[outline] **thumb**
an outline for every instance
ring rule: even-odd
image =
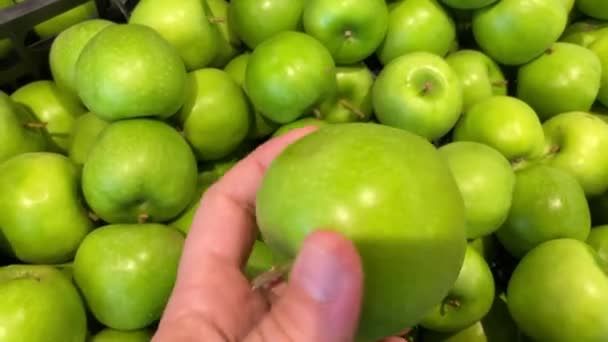
[[[290,275],[289,282],[282,297],[274,305],[271,310],[245,340],[251,342],[265,341],[324,342],[348,342],[352,341],[357,328],[361,303],[363,275],[360,257],[351,241],[336,232],[317,231],[307,237],[295,262]]]

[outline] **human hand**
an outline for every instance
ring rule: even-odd
[[[252,286],[242,271],[249,255],[256,235],[255,210],[255,196],[267,168],[273,159],[290,143],[313,131],[316,128],[302,128],[278,137],[262,145],[236,165],[205,192],[185,244],[175,286],[152,342],[221,341],[246,341],[343,342],[352,341],[356,330],[360,311],[362,291],[362,268],[360,258],[353,244],[339,233],[328,231],[317,231],[307,237],[293,265],[288,282],[278,287],[279,291],[269,292],[262,289],[252,290]],[[397,337],[383,342],[404,341]]]

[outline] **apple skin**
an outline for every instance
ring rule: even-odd
[[[27,265],[15,264],[7,266],[0,267],[0,329],[3,341],[35,342],[42,341],[85,342],[87,331],[87,318],[84,305],[77,290],[70,280],[54,267],[45,265]]]
[[[441,0],[442,3],[450,7],[457,9],[471,10],[476,9],[482,8],[497,2],[499,0]]]
[[[73,268],[74,280],[94,317],[101,323],[110,328],[121,330],[135,330],[145,328],[160,318],[174,285],[185,237],[179,231],[160,224],[118,224],[103,226],[94,230],[84,239],[75,256]]]
[[[589,49],[591,49],[600,59],[602,71],[601,74],[601,84],[597,100],[604,106],[608,106],[608,29],[603,31],[594,42],[589,45]]]
[[[86,109],[81,105],[77,99],[66,92],[58,88],[54,82],[47,80],[39,80],[23,85],[11,94],[11,99],[26,106],[36,117],[40,121],[46,123],[46,129],[50,136],[51,150],[59,152],[66,152],[69,144],[69,138],[75,119],[86,112]]]
[[[499,151],[512,162],[522,160],[536,159],[542,155],[544,147],[544,136],[543,127],[535,111],[526,103],[514,97],[508,96],[495,95],[479,101],[465,112],[455,126],[453,134],[454,141],[470,141],[479,142],[491,146]]]
[[[34,26],[34,31],[40,38],[45,39],[55,36],[74,25],[84,21],[93,19],[98,15],[95,1],[90,1],[75,7],[65,12],[43,22]],[[15,3],[20,3],[27,0],[15,0]]]
[[[274,266],[277,266],[288,260],[277,254],[261,240],[255,240],[251,253],[248,258],[244,269],[244,273],[248,279],[253,279],[257,276],[269,270]]]
[[[549,240],[561,238],[570,238],[582,241],[587,239],[591,226],[590,210],[583,190],[574,177],[564,171],[554,167],[542,164],[534,164],[516,172],[516,179],[511,208],[504,224],[496,233],[497,238],[509,253],[516,258],[520,258],[539,244]]]
[[[283,124],[291,122],[311,112],[336,91],[337,83],[335,75],[335,64],[329,52],[317,39],[300,32],[286,31],[277,34],[263,42],[254,49],[247,64],[245,79],[245,89],[255,109],[267,118],[277,123]]]
[[[608,20],[608,5],[605,1],[587,0],[576,0],[577,9],[581,12],[589,16],[597,19]]]
[[[105,121],[95,114],[89,112],[79,117],[75,120],[73,129],[71,133],[68,152],[68,157],[77,165],[82,166],[88,157],[91,149],[104,129],[109,125],[109,122]]]
[[[162,122],[150,119],[133,119],[114,122],[107,127],[93,146],[82,172],[82,188],[86,201],[95,214],[109,223],[163,222],[173,219],[186,208],[195,195],[197,174],[196,160],[191,149],[183,137],[172,127]]]
[[[54,39],[49,52],[49,60],[50,70],[53,78],[58,87],[69,92],[77,98],[76,75],[76,63],[84,47],[95,35],[108,26],[115,24],[109,20],[101,19],[91,19],[77,24],[63,31]]]
[[[236,149],[241,142],[246,138],[249,132],[250,116],[249,108],[246,96],[241,87],[223,70],[212,68],[203,68],[190,73],[189,76],[185,102],[178,114],[178,120],[183,128],[185,138],[191,145],[199,161],[216,160],[224,157]]]
[[[442,332],[454,332],[467,328],[484,317],[490,311],[495,295],[495,286],[493,276],[489,266],[481,254],[469,245],[466,250],[464,261],[458,277],[454,285],[444,300],[426,315],[421,324],[424,328]]]
[[[330,123],[340,123],[362,121],[369,121],[372,115],[372,90],[374,82],[374,75],[368,67],[364,63],[360,63],[353,65],[336,67],[337,93],[322,103],[319,110],[320,118]]]
[[[592,19],[586,19],[584,20],[576,21],[566,27],[565,31],[560,38],[560,41],[573,43],[585,47],[587,47],[595,41],[600,36],[605,32],[608,31],[607,27],[608,25],[605,21],[601,21]]]
[[[446,57],[446,61],[458,76],[462,84],[463,90],[463,109],[466,110],[476,103],[485,98],[495,95],[507,95],[507,82],[500,66],[483,53],[477,50],[463,49],[450,54]]]
[[[219,37],[217,39],[217,51],[215,56],[209,65],[211,67],[222,68],[233,58],[240,52],[242,44],[233,26],[228,20],[229,2],[226,0],[205,0],[212,16],[212,17],[208,19],[219,33]]]
[[[296,255],[304,238],[312,231],[323,228],[339,231],[354,242],[361,256],[365,275],[362,311],[357,336],[361,341],[374,341],[397,333],[416,324],[438,303],[443,299],[455,282],[464,259],[466,244],[464,224],[464,204],[455,181],[445,161],[430,142],[410,132],[374,123],[345,123],[325,126],[288,146],[271,164],[265,175],[256,199],[256,215],[262,238],[273,251],[290,259]],[[423,225],[426,229],[414,229]]]
[[[10,39],[11,38],[2,38],[4,39],[0,39],[0,59],[3,59],[7,57],[13,48],[13,45]],[[0,9],[2,9],[13,5],[14,4],[13,0],[0,0]]]
[[[80,194],[80,176],[77,168],[66,156],[48,152],[32,152],[22,154],[12,158],[0,165],[0,229],[8,242],[12,251],[19,260],[25,263],[58,263],[70,261],[83,238],[90,232],[93,227],[81,202]]]
[[[289,132],[290,131],[295,129],[310,126],[323,127],[331,124],[326,121],[322,120],[312,117],[305,117],[284,125],[279,128],[272,134],[272,138],[280,136]]]
[[[188,71],[194,70],[208,66],[218,54],[218,47],[221,37],[219,32],[209,19],[211,12],[204,0],[183,0],[179,1],[165,0],[140,0],[134,8],[128,21],[131,24],[144,25],[153,29],[161,35],[179,54]]]
[[[46,135],[43,129],[39,127],[28,127],[27,124],[40,124],[33,114],[24,106],[14,102],[8,95],[0,91],[0,163],[22,153],[31,152],[38,152],[46,150],[48,144]]]
[[[600,77],[602,70],[599,57],[588,49],[571,43],[558,42],[539,57],[519,68],[517,76],[517,97],[530,105],[543,121],[558,114],[573,111],[589,111],[596,99],[600,88]]]
[[[153,335],[153,331],[150,329],[143,329],[131,331],[124,331],[105,328],[97,333],[86,342],[151,342]]]
[[[247,138],[252,139],[259,139],[267,137],[273,133],[280,125],[264,117],[259,111],[255,110],[248,96],[245,97],[250,108],[250,113],[253,113],[253,118],[250,118],[250,129]],[[227,63],[224,69],[235,82],[247,93],[244,85],[247,65],[251,54],[250,52],[244,52],[237,56]]]
[[[519,65],[524,64],[539,56],[555,42],[559,39],[567,24],[568,12],[563,6],[554,0],[502,0],[490,6],[479,9],[474,12],[472,20],[472,29],[475,40],[483,51],[499,64],[512,65]]]
[[[608,281],[605,270],[608,265],[601,260],[592,248],[582,241],[571,239],[558,239],[543,243],[528,253],[517,266],[509,282],[507,292],[509,311],[520,329],[534,340],[562,342],[571,341],[603,341],[608,334]]]
[[[186,69],[177,51],[159,34],[151,28],[138,24],[116,24],[108,26],[92,38],[82,51],[76,65],[76,82],[79,96],[88,109],[108,121],[139,117],[153,116],[163,118],[173,115],[183,105],[186,82]]]
[[[372,91],[372,97],[374,113],[379,122],[386,125],[407,130],[431,140],[438,139],[450,131],[460,117],[463,103],[462,88],[457,75],[442,57],[428,52],[414,52],[400,56],[384,67],[375,80]]]
[[[330,52],[336,64],[343,65],[358,63],[371,56],[383,41],[388,27],[388,8],[384,0],[370,0],[366,1],[352,0],[311,0],[306,3],[303,13],[303,26],[306,33],[314,37],[324,44]]]
[[[608,263],[608,225],[601,225],[599,226],[594,226],[591,231],[586,241],[588,245],[589,245],[597,252],[599,257],[606,263]]]
[[[467,239],[476,239],[493,233],[503,224],[510,209],[515,181],[515,174],[508,160],[497,150],[481,143],[462,141],[445,144],[438,149],[446,159],[458,185],[464,201],[465,209]]]
[[[456,38],[456,31],[455,24],[445,9],[435,0],[408,0],[392,3],[389,7],[388,27],[385,38],[376,52],[381,63],[385,65],[401,55],[413,52],[423,51],[443,56],[447,54]]]
[[[288,31],[296,31],[302,29],[302,16],[306,2],[305,0],[270,0],[266,1],[250,0],[231,0],[228,15],[229,22],[233,27],[238,36],[250,49],[254,49],[264,41],[281,32]]]
[[[569,112],[559,114],[543,123],[546,139],[545,156],[544,161],[550,165],[560,168],[572,174],[579,181],[588,197],[596,196],[608,191],[608,156],[605,152],[608,148],[608,124],[596,116],[585,112]]]

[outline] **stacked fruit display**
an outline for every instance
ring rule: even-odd
[[[250,278],[294,258],[304,237],[316,228],[336,229],[352,239],[361,255],[365,274],[365,292],[357,339],[371,342],[406,330],[409,341],[574,341],[587,342],[608,341],[608,153],[608,2],[597,0],[266,0],[140,0],[127,22],[82,18],[59,30],[48,57],[52,78],[33,81],[0,98],[0,341],[149,341],[173,287],[184,241],[204,192],[258,145],[301,126],[319,126],[318,130],[290,145],[270,166],[258,193],[255,216],[261,233],[243,273]]]

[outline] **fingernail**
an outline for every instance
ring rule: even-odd
[[[322,245],[309,243],[305,243],[294,267],[290,281],[295,282],[314,299],[320,302],[329,302],[335,299],[341,293],[348,276],[345,266],[336,255]]]

